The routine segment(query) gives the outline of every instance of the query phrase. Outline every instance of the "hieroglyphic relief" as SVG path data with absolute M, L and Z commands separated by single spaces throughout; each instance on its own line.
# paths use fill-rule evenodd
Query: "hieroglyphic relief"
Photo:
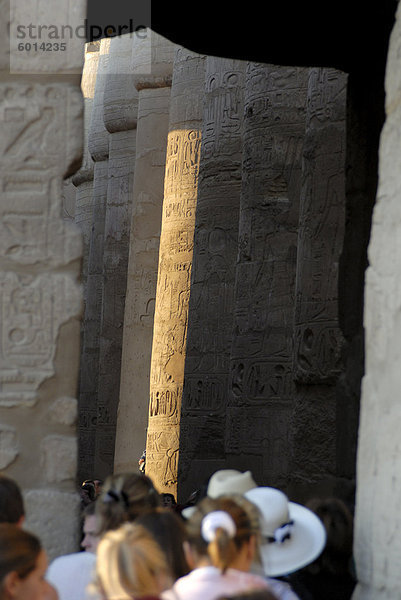
M 181 408 L 188 320 L 188 306 L 190 294 L 190 281 L 193 247 L 193 237 L 201 146 L 202 103 L 204 88 L 204 57 L 179 48 L 175 54 L 174 71 L 171 92 L 171 105 L 169 131 L 167 143 L 162 224 L 160 242 L 159 261 L 150 380 L 150 407 L 147 440 L 147 472 L 153 479 L 160 490 L 176 492 L 177 478 L 179 427 Z M 157 436 L 162 435 L 162 442 Z
M 233 294 L 237 253 L 238 221 L 241 180 L 243 97 L 243 87 L 246 62 L 207 56 L 201 159 L 199 171 L 198 199 L 194 239 L 194 254 L 189 311 L 189 324 L 182 412 L 181 422 L 183 426 L 180 441 L 180 491 L 188 493 L 198 485 L 190 466 L 195 454 L 203 454 L 205 450 L 202 446 L 207 445 L 209 458 L 224 459 L 222 443 L 211 445 L 206 436 L 205 423 L 214 418 L 214 433 L 221 441 L 224 437 L 227 380 L 230 368 L 229 357 L 232 335 Z M 194 427 L 185 430 L 184 422 L 189 419 Z M 211 448 L 218 452 L 214 457 Z
M 13 269 L 15 264 L 37 265 L 43 262 L 56 266 L 74 260 L 81 255 L 81 237 L 70 224 L 60 219 L 61 209 L 61 183 L 58 178 L 77 153 L 79 145 L 78 141 L 74 144 L 66 138 L 58 125 L 58 119 L 62 117 L 74 133 L 82 115 L 82 100 L 78 90 L 62 84 L 47 85 L 14 83 L 0 85 L 0 149 L 3 159 L 0 169 L 0 188 L 3 196 L 0 211 L 0 250 L 3 268 Z
M 54 374 L 54 358 L 56 339 L 60 325 L 79 312 L 81 303 L 80 288 L 70 279 L 63 274 L 55 275 L 43 274 L 36 276 L 28 274 L 17 274 L 9 272 L 0 274 L 0 303 L 1 319 L 0 364 L 0 405 L 9 406 L 21 403 L 30 404 L 34 403 L 40 383 Z
M 264 423 L 260 442 L 254 450 L 259 456 L 259 478 L 266 479 L 272 484 L 288 470 L 288 464 L 280 453 L 276 455 L 277 464 L 271 465 L 274 438 L 286 440 L 289 426 L 285 419 L 277 419 L 276 406 L 290 416 L 294 389 L 293 378 L 293 318 L 295 291 L 298 217 L 302 150 L 305 122 L 307 73 L 305 69 L 248 63 L 246 74 L 242 184 L 239 226 L 239 259 L 237 267 L 235 290 L 234 333 L 231 356 L 231 371 L 228 386 L 228 400 L 227 427 L 236 422 L 236 416 L 240 407 L 243 415 L 237 439 L 233 443 L 233 434 L 226 429 L 227 454 L 248 453 L 249 441 L 259 429 L 256 423 Z
M 299 236 L 299 258 L 295 320 L 295 368 L 296 380 L 301 383 L 334 383 L 342 369 L 341 354 L 342 337 L 338 322 L 338 264 L 343 242 L 345 219 L 345 109 L 346 75 L 333 69 L 311 69 L 309 78 L 307 122 L 304 153 Z

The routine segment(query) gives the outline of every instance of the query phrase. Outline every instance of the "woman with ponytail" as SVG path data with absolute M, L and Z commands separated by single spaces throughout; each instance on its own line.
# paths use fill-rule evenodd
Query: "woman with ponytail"
M 247 502 L 244 498 L 222 497 L 215 499 L 207 497 L 200 502 L 187 522 L 187 534 L 188 540 L 185 544 L 187 559 L 193 570 L 187 575 L 177 580 L 171 589 L 162 594 L 162 600 L 216 600 L 222 596 L 229 596 L 252 590 L 270 590 L 278 600 L 298 600 L 285 584 L 278 583 L 278 593 L 266 578 L 250 572 L 251 567 L 258 555 L 257 551 L 259 543 L 259 523 L 246 508 Z

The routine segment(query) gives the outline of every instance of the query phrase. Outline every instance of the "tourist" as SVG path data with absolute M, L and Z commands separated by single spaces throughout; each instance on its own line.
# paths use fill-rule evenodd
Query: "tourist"
M 99 539 L 96 511 L 96 502 L 93 502 L 87 505 L 83 511 L 83 538 L 81 542 L 81 546 L 85 551 L 89 552 L 96 553 L 97 546 Z
M 146 597 L 147 600 L 155 600 L 159 599 L 161 592 L 170 586 L 173 581 L 165 555 L 161 548 L 150 533 L 143 527 L 135 523 L 125 523 L 117 529 L 107 532 L 100 541 L 97 552 L 97 574 L 95 586 L 103 600 L 139 600 Z
M 164 508 L 158 508 L 150 512 L 138 517 L 135 522 L 145 528 L 154 538 L 166 556 L 167 562 L 174 581 L 183 576 L 189 573 L 190 570 L 184 550 L 184 546 L 187 539 L 186 527 L 183 521 L 174 511 Z
M 23 498 L 21 491 L 17 483 L 12 479 L 4 475 L 0 475 L 0 523 L 10 523 L 22 526 L 25 519 L 25 512 Z
M 159 506 L 160 506 L 160 497 L 150 478 L 145 475 L 136 473 L 110 475 L 105 481 L 102 487 L 102 491 L 96 503 L 96 514 L 98 518 L 99 536 L 108 531 L 117 528 L 125 522 L 132 522 L 139 516 Z
M 245 510 L 231 498 L 225 497 L 214 499 L 206 497 L 196 506 L 195 511 L 186 523 L 188 540 L 185 544 L 188 562 L 193 570 L 187 575 L 177 580 L 171 588 L 162 594 L 163 600 L 215 600 L 219 597 L 255 589 L 270 589 L 269 583 L 263 577 L 249 572 L 254 559 L 258 541 L 258 533 Z
M 288 576 L 287 579 L 302 600 L 318 600 L 322 597 L 326 600 L 349 600 L 352 596 L 356 583 L 352 558 L 353 544 L 353 516 L 343 501 L 337 498 L 328 498 L 322 499 L 314 498 L 305 505 L 318 516 L 325 527 L 327 538 L 325 547 L 317 559 L 302 569 Z
M 316 560 L 321 553 L 325 545 L 326 537 L 325 529 L 321 521 L 311 510 L 297 503 L 289 502 L 287 496 L 280 490 L 269 487 L 258 487 L 245 492 L 244 496 L 259 509 L 260 517 L 260 528 L 262 539 L 260 547 L 260 555 L 265 576 L 269 582 L 279 578 L 284 578 L 290 574 L 301 569 Z
M 44 578 L 47 567 L 47 557 L 37 537 L 14 524 L 0 523 L 0 600 L 57 600 L 57 594 L 53 587 Z

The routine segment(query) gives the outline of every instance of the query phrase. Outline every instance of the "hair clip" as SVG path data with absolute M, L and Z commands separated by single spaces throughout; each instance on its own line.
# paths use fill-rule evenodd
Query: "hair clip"
M 270 543 L 282 543 L 287 540 L 291 538 L 292 528 L 294 524 L 293 520 L 290 521 L 283 524 L 275 530 L 273 536 L 267 537 L 267 541 Z
M 212 511 L 202 519 L 201 528 L 201 535 L 204 540 L 209 543 L 215 539 L 217 529 L 221 528 L 225 530 L 230 538 L 235 537 L 236 531 L 236 526 L 234 521 L 228 513 L 224 511 Z

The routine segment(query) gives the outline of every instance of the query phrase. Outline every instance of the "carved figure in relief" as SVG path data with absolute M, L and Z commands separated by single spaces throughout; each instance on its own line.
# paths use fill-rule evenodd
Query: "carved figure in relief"
M 18 160 L 24 162 L 34 159 L 39 154 L 45 153 L 46 149 L 46 139 L 49 129 L 54 118 L 54 109 L 50 107 L 45 107 L 37 118 L 33 119 L 25 125 L 22 130 L 5 149 L 5 154 Z

